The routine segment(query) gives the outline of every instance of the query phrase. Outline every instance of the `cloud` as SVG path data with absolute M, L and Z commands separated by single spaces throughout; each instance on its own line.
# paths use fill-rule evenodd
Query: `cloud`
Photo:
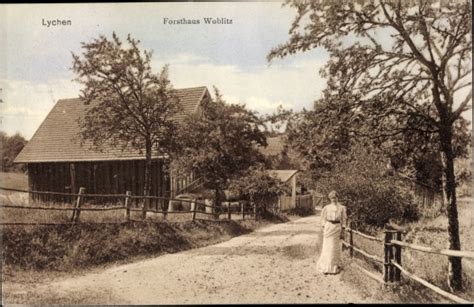
M 316 60 L 303 59 L 291 60 L 282 60 L 269 65 L 256 66 L 250 69 L 246 69 L 232 65 L 222 65 L 214 63 L 210 59 L 200 56 L 195 56 L 191 54 L 178 54 L 172 58 L 164 58 L 154 61 L 152 65 L 157 72 L 164 64 L 170 64 L 170 79 L 176 88 L 200 86 L 205 85 L 212 91 L 212 87 L 216 86 L 227 101 L 232 102 L 244 103 L 251 109 L 264 113 L 271 112 L 279 106 L 300 110 L 304 107 L 311 108 L 313 101 L 320 97 L 326 81 L 319 76 L 318 72 L 324 63 L 326 59 Z
M 294 106 L 293 102 L 288 102 L 280 100 L 276 101 L 270 101 L 269 99 L 262 97 L 250 97 L 246 100 L 246 104 L 250 109 L 259 110 L 263 110 L 267 112 L 271 112 L 275 110 L 277 106 L 281 106 L 285 108 L 293 108 Z
M 67 79 L 53 79 L 44 83 L 37 83 L 28 81 L 14 80 L 6 80 L 0 80 L 0 87 L 3 89 L 2 96 L 3 103 L 0 104 L 1 122 L 1 130 L 11 134 L 19 132 L 28 139 L 32 136 L 58 99 L 66 98 L 77 97 L 79 93 L 80 86 Z

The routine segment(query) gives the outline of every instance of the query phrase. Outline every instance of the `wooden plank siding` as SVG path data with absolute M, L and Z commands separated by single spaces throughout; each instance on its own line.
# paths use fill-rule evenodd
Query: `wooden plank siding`
M 28 179 L 29 189 L 35 191 L 45 191 L 67 193 L 76 193 L 79 191 L 71 191 L 71 185 L 74 185 L 76 190 L 83 186 L 86 190 L 86 194 L 124 194 L 128 191 L 132 191 L 132 195 L 143 195 L 144 183 L 144 160 L 128 160 L 124 161 L 74 162 L 73 172 L 71 174 L 71 162 L 37 163 L 28 163 Z M 166 196 L 170 189 L 169 182 L 163 177 L 169 177 L 164 173 L 163 160 L 157 159 L 152 162 L 152 180 L 151 195 L 156 196 Z M 69 196 L 31 195 L 32 199 L 39 199 L 43 201 L 65 202 L 69 202 Z M 155 209 L 160 209 L 161 203 L 155 200 L 151 204 Z M 111 201 L 104 198 L 94 201 L 99 203 Z M 91 198 L 86 201 L 92 201 Z

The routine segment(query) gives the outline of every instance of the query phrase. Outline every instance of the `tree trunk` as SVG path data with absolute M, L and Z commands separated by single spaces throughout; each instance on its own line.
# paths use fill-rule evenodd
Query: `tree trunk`
M 449 243 L 449 249 L 454 250 L 460 250 L 461 248 L 459 233 L 459 227 L 455 184 L 454 163 L 454 156 L 452 146 L 452 126 L 445 125 L 440 130 L 440 139 L 442 155 L 444 183 L 444 189 L 447 202 L 448 227 Z M 448 272 L 448 284 L 452 291 L 462 290 L 462 258 L 458 257 L 449 257 Z
M 150 196 L 151 181 L 151 177 L 152 155 L 152 149 L 151 142 L 147 138 L 146 143 L 146 156 L 144 174 L 144 191 L 143 195 L 146 196 Z M 143 206 L 142 217 L 144 220 L 146 217 L 146 210 L 149 209 L 150 199 L 146 198 L 144 198 L 142 206 Z
M 447 186 L 446 180 L 446 176 L 444 172 L 445 167 L 444 156 L 444 155 L 441 151 L 440 154 L 440 161 L 442 161 L 443 169 L 442 178 L 441 176 L 442 190 L 442 203 L 439 209 L 440 214 L 447 214 L 447 210 L 449 201 L 448 199 L 446 186 Z

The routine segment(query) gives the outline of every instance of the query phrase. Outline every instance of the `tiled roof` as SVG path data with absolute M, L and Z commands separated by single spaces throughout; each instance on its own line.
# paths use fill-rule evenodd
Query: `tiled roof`
M 84 141 L 83 145 L 78 137 L 80 133 L 80 129 L 78 119 L 86 112 L 90 105 L 86 105 L 78 98 L 74 99 L 63 99 L 58 101 L 31 139 L 15 159 L 15 163 L 56 162 L 83 161 L 129 160 L 134 159 L 144 159 L 144 154 L 135 149 L 129 147 L 124 149 L 105 145 L 101 151 L 91 149 L 91 141 Z M 194 88 L 177 89 L 177 93 L 183 108 L 183 112 L 176 117 L 179 119 L 183 118 L 186 114 L 190 114 L 196 111 L 199 104 L 206 95 L 209 95 L 206 87 L 196 87 Z M 156 152 L 153 157 L 158 157 Z
M 266 156 L 269 157 L 275 156 L 286 155 L 294 166 L 299 165 L 301 162 L 300 156 L 298 154 L 290 145 L 285 144 L 285 134 L 272 137 L 267 137 L 267 141 L 268 147 L 259 147 L 260 152 Z
M 268 145 L 265 147 L 260 147 L 260 149 L 261 153 L 267 156 L 272 156 L 281 154 L 284 148 L 284 144 L 283 140 L 281 136 L 277 136 L 275 137 L 267 137 L 266 141 Z

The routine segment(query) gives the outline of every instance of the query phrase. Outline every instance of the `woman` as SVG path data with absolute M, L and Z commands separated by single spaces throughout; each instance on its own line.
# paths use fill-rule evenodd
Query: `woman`
M 321 219 L 323 234 L 323 240 L 320 258 L 317 263 L 317 269 L 324 274 L 337 274 L 339 271 L 339 266 L 341 247 L 342 225 L 346 225 L 347 218 L 346 207 L 339 203 L 338 200 L 336 191 L 331 191 L 328 196 L 331 202 L 322 209 L 321 215 Z

